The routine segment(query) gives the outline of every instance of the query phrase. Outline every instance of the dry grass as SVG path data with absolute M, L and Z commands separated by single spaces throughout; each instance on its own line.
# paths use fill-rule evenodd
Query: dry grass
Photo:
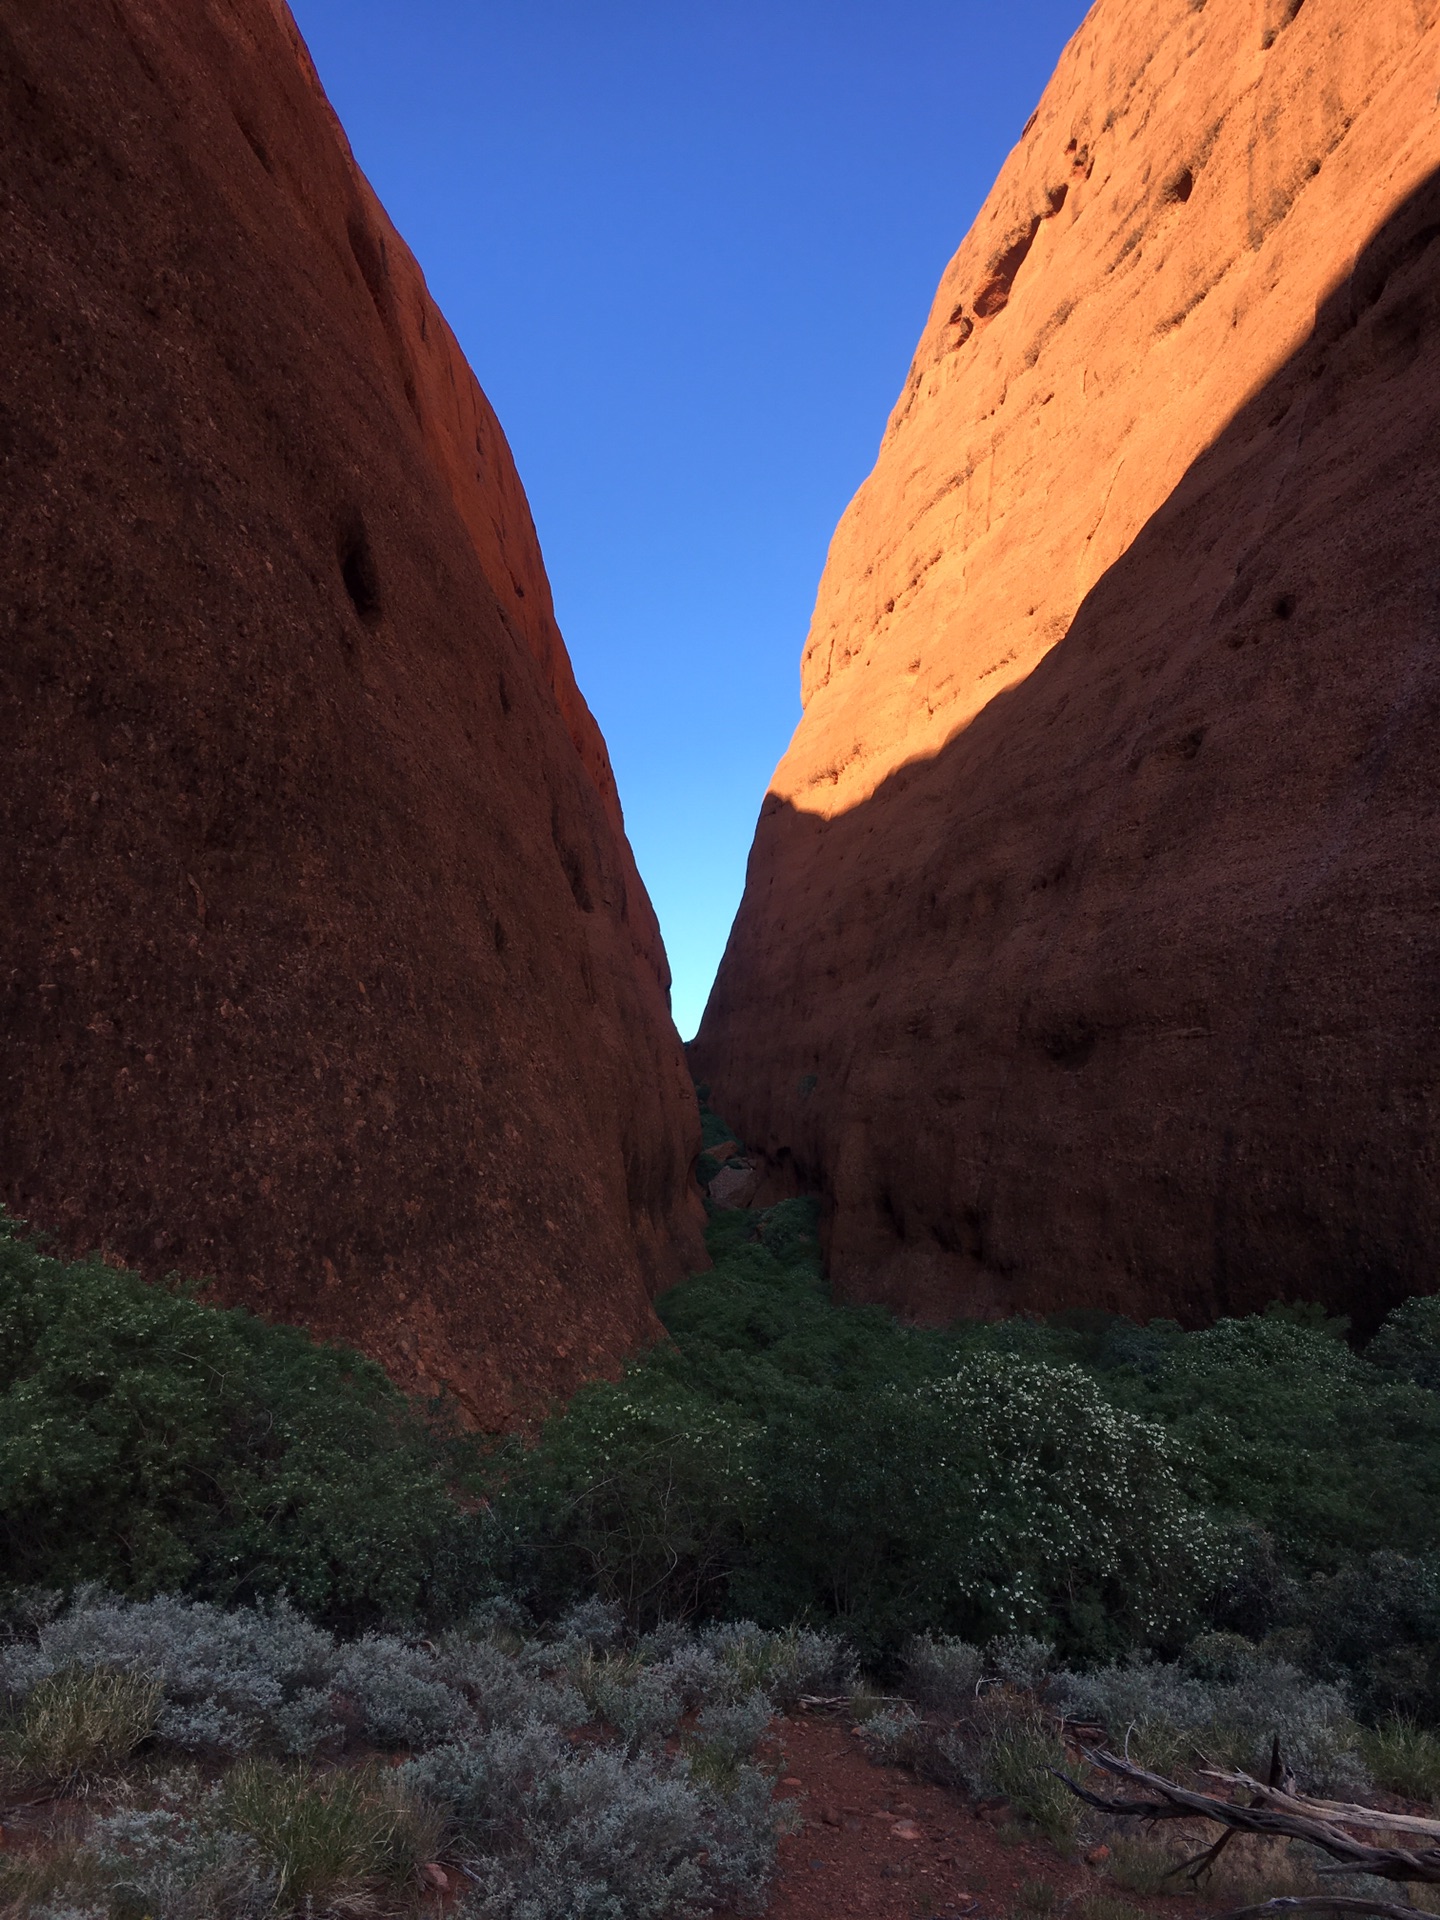
M 1409 1719 L 1396 1715 L 1362 1736 L 1362 1750 L 1367 1764 L 1378 1785 L 1391 1792 L 1416 1801 L 1440 1804 L 1440 1737 Z
M 1043 1879 L 1027 1879 L 1021 1883 L 1016 1893 L 1015 1912 L 1025 1920 L 1049 1920 L 1059 1912 L 1064 1903 L 1062 1893 L 1050 1882 Z
M 1207 1903 L 1222 1908 L 1248 1906 L 1268 1899 L 1347 1891 L 1331 1876 L 1321 1876 L 1305 1848 L 1284 1838 L 1236 1833 L 1198 1885 Z M 1200 1854 L 1219 1836 L 1214 1826 L 1186 1824 L 1154 1833 L 1120 1831 L 1109 1835 L 1110 1858 L 1106 1866 L 1107 1877 L 1118 1887 L 1141 1898 L 1187 1893 L 1192 1883 L 1179 1870 L 1183 1862 Z
M 1084 1895 L 1074 1910 L 1079 1920 L 1144 1920 L 1142 1910 L 1117 1897 L 1100 1892 Z
M 1110 1857 L 1106 1865 L 1107 1876 L 1118 1886 L 1128 1892 L 1147 1897 L 1174 1890 L 1174 1871 L 1187 1854 L 1198 1850 L 1197 1846 L 1178 1844 L 1175 1836 L 1121 1830 L 1109 1837 Z
M 153 1732 L 163 1696 L 159 1684 L 141 1675 L 111 1667 L 69 1668 L 46 1678 L 28 1695 L 15 1719 L 0 1732 L 0 1773 L 7 1785 L 27 1789 L 76 1792 L 116 1771 Z
M 863 1680 L 850 1690 L 848 1708 L 852 1721 L 856 1724 L 863 1725 L 897 1704 L 896 1697 L 880 1693 Z
M 1063 1853 L 1073 1850 L 1079 1834 L 1080 1804 L 1056 1773 L 1064 1768 L 1066 1755 L 1051 1719 L 1019 1693 L 999 1688 L 976 1703 L 975 1715 L 983 1725 L 983 1769 L 986 1776 L 1026 1818 L 1034 1822 L 1054 1848 Z
M 99 1873 L 83 1857 L 77 1843 L 70 1841 L 30 1857 L 10 1852 L 0 1856 L 0 1920 L 28 1920 L 40 1907 L 58 1903 L 73 1904 L 89 1895 L 100 1901 L 106 1896 Z
M 402 1792 L 384 1768 L 322 1774 L 252 1759 L 235 1767 L 224 1783 L 220 1804 L 226 1826 L 249 1837 L 277 1874 L 277 1912 L 320 1910 L 358 1917 L 388 1910 L 398 1892 L 415 1882 L 421 1865 L 434 1858 L 441 1841 L 440 1817 Z
M 1326 1891 L 1328 1880 L 1318 1875 L 1303 1851 L 1282 1837 L 1236 1834 L 1203 1884 L 1206 1895 L 1228 1906 L 1251 1905 L 1276 1897 L 1301 1897 Z M 1333 1877 L 1328 1879 L 1329 1891 L 1337 1891 Z

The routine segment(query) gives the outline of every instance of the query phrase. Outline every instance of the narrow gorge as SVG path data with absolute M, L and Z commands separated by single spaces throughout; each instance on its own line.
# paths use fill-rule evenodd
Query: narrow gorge
M 573 674 L 526 495 L 494 410 L 343 134 L 286 0 L 0 0 L 0 1710 L 0 1920 L 1287 1920 L 1298 1913 L 1427 1920 L 1440 1904 L 1440 0 L 1095 0 L 941 284 L 875 465 L 835 532 L 802 660 L 804 714 L 760 808 L 744 895 L 698 1036 L 682 1047 L 659 924 L 629 844 L 608 748 Z M 552 8 L 295 0 L 397 212 L 414 145 L 438 125 L 425 257 L 495 385 L 505 404 L 547 526 L 561 608 L 613 746 L 684 988 L 702 950 L 674 869 L 713 905 L 724 884 L 736 769 L 776 750 L 754 661 L 771 647 L 744 547 L 781 494 L 805 578 L 803 463 L 854 484 L 785 384 L 840 412 L 817 327 L 863 414 L 862 358 L 813 266 L 869 191 L 891 267 L 895 196 L 862 176 L 895 141 L 907 191 L 925 177 L 915 74 L 996 89 L 1084 4 Z M 949 162 L 1000 148 L 947 110 L 935 225 L 966 201 Z M 343 78 L 350 49 L 382 94 L 389 153 Z

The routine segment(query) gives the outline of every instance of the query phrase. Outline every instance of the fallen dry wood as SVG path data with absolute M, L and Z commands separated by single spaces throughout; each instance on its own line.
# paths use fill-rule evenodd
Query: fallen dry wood
M 1440 1819 L 1387 1812 L 1362 1805 L 1294 1795 L 1283 1788 L 1267 1785 L 1242 1772 L 1226 1772 L 1214 1769 L 1203 1769 L 1202 1777 L 1216 1780 L 1233 1789 L 1249 1790 L 1269 1804 L 1288 1812 L 1339 1826 L 1357 1826 L 1371 1831 L 1386 1830 L 1428 1836 L 1440 1844 Z
M 1337 1803 L 1309 1802 L 1289 1792 L 1278 1748 L 1272 1770 L 1276 1783 L 1268 1786 L 1245 1775 L 1212 1775 L 1251 1797 L 1246 1801 L 1182 1786 L 1103 1749 L 1081 1748 L 1087 1763 L 1141 1791 L 1146 1797 L 1116 1797 L 1097 1793 L 1065 1775 L 1059 1775 L 1082 1801 L 1115 1817 L 1139 1818 L 1151 1821 L 1205 1819 L 1221 1826 L 1221 1837 L 1210 1849 L 1175 1868 L 1198 1880 L 1214 1864 L 1236 1832 L 1303 1840 L 1329 1854 L 1334 1864 L 1319 1871 L 1359 1873 L 1402 1882 L 1440 1884 L 1440 1844 L 1421 1849 L 1375 1845 L 1354 1837 L 1345 1827 L 1362 1822 L 1371 1832 L 1404 1831 L 1440 1841 L 1440 1823 Z M 1337 1911 L 1377 1914 L 1396 1920 L 1420 1911 L 1350 1895 L 1274 1901 L 1244 1911 L 1247 1920 L 1283 1913 Z
M 1280 1897 L 1231 1912 L 1225 1920 L 1270 1920 L 1274 1917 L 1297 1914 L 1319 1914 L 1350 1913 L 1379 1916 L 1384 1920 L 1434 1920 L 1434 1915 L 1427 1910 L 1396 1903 L 1369 1900 L 1361 1897 L 1320 1895 Z

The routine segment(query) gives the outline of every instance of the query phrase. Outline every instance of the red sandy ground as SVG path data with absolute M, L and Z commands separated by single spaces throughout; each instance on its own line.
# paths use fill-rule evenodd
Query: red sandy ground
M 780 1867 L 766 1920 L 826 1920 L 830 1916 L 863 1916 L 865 1920 L 1004 1920 L 1015 1910 L 1023 1883 L 1045 1881 L 1055 1890 L 1057 1911 L 1090 1893 L 1105 1893 L 1158 1920 L 1171 1920 L 1183 1913 L 1199 1919 L 1195 1899 L 1155 1900 L 1120 1891 L 1093 1867 L 1063 1859 L 1040 1840 L 1011 1843 L 955 1793 L 919 1780 L 909 1770 L 873 1765 L 847 1718 L 802 1714 L 782 1720 L 774 1752 L 787 1771 L 781 1797 L 794 1801 L 805 1824 L 780 1842 Z
M 783 1770 L 777 1797 L 793 1803 L 804 1824 L 780 1840 L 778 1872 L 761 1920 L 1009 1920 L 1022 1909 L 1021 1887 L 1043 1881 L 1053 1890 L 1052 1920 L 1064 1920 L 1087 1894 L 1105 1894 L 1136 1913 L 1138 1920 L 1209 1920 L 1208 1903 L 1189 1897 L 1154 1899 L 1124 1891 L 1084 1861 L 1063 1858 L 1042 1841 L 1005 1838 L 960 1795 L 919 1779 L 907 1769 L 875 1765 L 846 1714 L 803 1712 L 778 1719 L 776 1736 L 759 1749 L 759 1759 Z M 36 1814 L 63 1827 L 67 1802 L 49 1801 L 6 1810 L 6 1824 L 0 1827 L 0 1850 L 45 1853 L 48 1843 L 37 1837 Z M 450 1868 L 424 1901 L 425 1913 L 449 1915 L 460 1898 L 464 1879 Z M 399 1765 L 404 1755 L 390 1754 L 389 1763 Z

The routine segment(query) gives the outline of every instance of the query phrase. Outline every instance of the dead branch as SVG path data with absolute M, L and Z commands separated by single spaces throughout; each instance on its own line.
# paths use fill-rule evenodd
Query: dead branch
M 1081 1748 L 1083 1758 L 1093 1767 L 1143 1791 L 1145 1798 L 1100 1795 L 1063 1774 L 1058 1775 L 1083 1802 L 1112 1816 L 1153 1821 L 1202 1818 L 1229 1830 L 1305 1841 L 1329 1855 L 1339 1865 L 1322 1870 L 1361 1873 L 1402 1882 L 1440 1884 L 1440 1845 L 1417 1850 L 1368 1844 L 1344 1830 L 1360 1812 L 1371 1831 L 1412 1830 L 1407 1816 L 1404 1830 L 1378 1809 L 1345 1809 L 1346 1820 L 1339 1820 L 1319 1803 L 1307 1803 L 1278 1786 L 1266 1786 L 1245 1776 L 1214 1775 L 1251 1794 L 1249 1803 L 1181 1786 L 1102 1749 Z M 1343 1910 L 1374 1913 L 1389 1910 L 1361 1900 Z M 1218 1847 L 1191 1864 L 1197 1874 L 1213 1863 Z M 1426 1838 L 1440 1838 L 1436 1823 L 1419 1823 Z M 1336 1909 L 1336 1900 L 1322 1897 L 1315 1911 Z M 1271 1906 L 1265 1912 L 1303 1911 L 1309 1909 Z M 1276 1775 L 1285 1777 L 1277 1755 Z
M 1229 1913 L 1224 1920 L 1271 1920 L 1272 1916 L 1312 1913 L 1316 1914 L 1351 1913 L 1379 1916 L 1384 1920 L 1435 1920 L 1433 1913 L 1401 1904 L 1368 1900 L 1356 1896 L 1321 1896 L 1279 1897 Z
M 1283 1810 L 1338 1826 L 1356 1826 L 1373 1831 L 1383 1830 L 1413 1833 L 1440 1841 L 1440 1819 L 1388 1812 L 1354 1803 L 1336 1802 L 1308 1796 L 1301 1796 L 1262 1784 L 1243 1772 L 1228 1772 L 1216 1769 L 1202 1769 L 1202 1777 L 1215 1780 L 1233 1789 L 1248 1790 Z

